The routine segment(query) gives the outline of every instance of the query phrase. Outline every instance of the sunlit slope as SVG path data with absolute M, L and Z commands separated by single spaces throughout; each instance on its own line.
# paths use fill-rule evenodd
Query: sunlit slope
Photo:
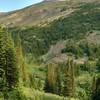
M 42 27 L 37 26 L 29 27 L 23 27 L 25 28 L 18 27 L 10 29 L 10 32 L 12 32 L 16 38 L 17 33 L 20 33 L 21 37 L 23 40 L 23 46 L 26 52 L 32 52 L 37 58 L 37 56 L 41 56 L 45 54 L 50 51 L 51 46 L 56 44 L 57 42 L 57 49 L 62 48 L 63 50 L 65 46 L 60 45 L 64 43 L 58 41 L 68 41 L 66 40 L 70 39 L 77 42 L 78 43 L 83 40 L 90 42 L 88 43 L 100 44 L 100 9 L 100 3 L 84 3 L 86 4 L 81 4 L 77 7 L 76 7 L 75 11 L 72 12 L 66 16 L 62 16 L 62 17 L 55 20 L 47 24 L 46 26 Z M 56 51 L 56 49 L 52 49 L 51 52 Z M 77 45 L 75 42 L 74 43 Z M 53 48 L 55 48 L 54 46 Z M 59 56 L 59 53 L 58 54 Z
M 78 8 L 75 7 L 79 6 L 80 2 L 81 1 L 81 3 L 83 3 L 82 0 L 75 1 L 77 0 L 71 0 L 61 1 L 57 0 L 52 2 L 52 0 L 51 0 L 48 2 L 45 1 L 38 4 L 32 5 L 23 9 L 22 9 L 15 11 L 10 12 L 2 14 L 0 14 L 0 24 L 5 25 L 10 27 L 11 26 L 27 26 L 31 25 L 29 26 L 34 25 L 44 25 L 48 23 L 49 22 L 54 21 L 52 20 L 57 19 L 62 16 L 65 16 L 71 13 Z M 85 3 L 89 1 L 89 2 L 98 1 L 100 0 L 83 0 Z
M 4 25 L 11 26 L 26 25 L 24 26 L 33 25 L 35 23 L 37 23 L 43 20 L 54 16 L 61 13 L 64 8 L 66 9 L 67 7 L 65 2 L 53 2 L 55 3 L 51 2 L 44 2 L 34 5 L 28 7 L 23 9 L 11 12 L 9 12 L 1 16 L 0 17 L 0 23 Z

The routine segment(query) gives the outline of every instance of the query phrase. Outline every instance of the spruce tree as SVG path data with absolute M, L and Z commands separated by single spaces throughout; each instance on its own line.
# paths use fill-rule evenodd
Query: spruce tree
M 65 69 L 65 75 L 64 82 L 64 86 L 63 95 L 66 96 L 74 96 L 74 71 L 73 60 L 68 59 L 67 65 Z
M 58 68 L 57 64 L 53 63 L 49 63 L 51 64 L 48 64 L 48 68 L 47 75 L 46 76 L 48 77 L 46 77 L 44 90 L 47 92 L 54 93 L 56 94 L 56 88 L 57 74 L 57 66 Z
M 9 33 L 4 29 L 0 28 L 1 32 L 0 30 L 0 68 L 4 71 L 5 77 L 6 87 L 8 87 L 10 89 L 14 87 L 14 85 L 15 87 L 18 81 L 18 73 L 17 60 L 15 51 L 13 42 L 11 38 L 10 33 Z
M 18 60 L 18 66 L 20 70 L 20 74 L 19 72 L 20 76 L 20 82 L 24 85 L 28 84 L 27 83 L 28 78 L 28 74 L 26 70 L 26 63 L 24 55 L 25 57 L 24 52 L 24 51 L 22 47 L 22 43 L 19 32 L 16 37 L 16 44 L 15 49 L 16 47 L 16 52 Z
M 94 77 L 93 79 L 92 90 L 92 100 L 100 100 L 100 76 L 96 77 L 98 78 Z
M 98 58 L 98 60 L 96 64 L 98 72 L 100 72 L 100 58 Z
M 61 74 L 61 69 L 62 65 L 61 67 L 59 63 L 58 66 L 56 70 L 57 70 L 57 74 L 56 83 L 55 89 L 56 87 L 56 94 L 61 95 L 62 89 L 62 87 L 61 82 L 62 84 L 61 76 L 62 72 Z
M 0 28 L 0 91 L 2 91 L 4 87 L 5 73 L 4 67 L 6 66 L 6 62 L 5 64 L 6 60 L 5 55 L 6 55 L 5 50 L 5 40 L 4 33 L 1 27 Z
M 17 60 L 15 51 L 13 42 L 11 38 L 10 33 L 9 33 L 4 29 L 0 27 L 0 91 L 3 92 L 4 96 L 4 100 L 7 100 L 8 98 L 8 92 L 12 90 L 16 85 L 17 87 L 18 79 L 19 79 L 18 74 Z
M 47 73 L 46 75 L 45 83 L 44 87 L 44 91 L 48 93 L 52 93 L 53 92 L 53 88 L 50 86 L 50 82 L 49 84 Z

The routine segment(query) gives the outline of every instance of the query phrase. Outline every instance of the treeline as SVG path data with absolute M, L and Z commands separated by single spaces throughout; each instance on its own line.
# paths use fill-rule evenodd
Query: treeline
M 25 27 L 21 28 L 17 27 L 13 28 L 10 28 L 9 30 L 13 35 L 15 41 L 17 33 L 20 33 L 20 36 L 22 40 L 22 45 L 25 50 L 25 52 L 30 53 L 31 53 L 35 56 L 40 56 L 46 53 L 50 47 L 50 45 L 55 44 L 57 41 L 62 40 L 70 39 L 77 40 L 84 39 L 87 34 L 90 34 L 96 30 L 100 30 L 100 22 L 99 18 L 100 14 L 100 10 L 99 9 L 95 9 L 95 7 L 98 8 L 99 6 L 100 5 L 96 3 L 92 4 L 94 3 L 90 4 L 85 4 L 78 7 L 78 10 L 77 10 L 69 15 L 69 16 L 63 18 L 59 18 L 59 19 L 54 21 L 50 23 L 46 26 L 42 27 L 32 26 L 34 27 Z
M 19 91 L 19 89 L 21 86 L 30 87 L 31 85 L 30 75 L 29 75 L 27 67 L 28 66 L 26 62 L 25 57 L 24 51 L 22 47 L 22 43 L 19 35 L 18 33 L 16 38 L 17 40 L 16 47 L 12 38 L 12 37 L 11 33 L 7 33 L 9 32 L 4 28 L 0 27 L 0 97 L 3 97 L 4 99 L 5 100 L 21 100 L 19 99 L 23 100 L 24 98 L 21 92 L 21 88 Z M 11 97 L 12 96 L 14 97 Z M 17 96 L 19 97 L 16 97 Z
M 10 33 L 7 32 L 7 30 L 1 27 L 0 28 L 0 100 L 27 100 L 31 99 L 29 100 L 34 100 L 35 97 L 35 100 L 41 100 L 41 94 L 43 98 L 49 98 L 49 96 L 44 96 L 44 94 L 39 92 L 39 94 L 37 91 L 37 94 L 32 91 L 32 97 L 30 97 L 26 96 L 26 94 L 22 92 L 26 92 L 27 91 L 22 89 L 23 87 L 27 88 L 31 90 L 30 88 L 31 86 L 30 87 L 31 83 L 29 79 L 28 81 L 27 75 L 28 77 L 28 74 L 25 69 L 27 69 L 26 64 L 22 50 L 21 45 L 21 41 L 19 36 L 15 37 L 18 39 L 18 43 L 17 44 L 15 49 L 15 47 Z M 56 98 L 56 96 L 51 96 L 51 98 Z M 30 90 L 29 93 L 31 93 Z M 62 99 L 63 98 L 59 99 L 62 100 Z M 37 97 L 38 95 L 38 99 Z M 59 96 L 58 98 L 60 98 Z
M 90 61 L 91 60 L 96 60 L 94 59 L 99 58 L 100 52 L 100 45 L 94 43 L 90 43 L 85 39 L 82 40 L 78 42 L 73 40 L 68 40 L 66 43 L 66 49 L 65 47 L 62 51 L 62 53 L 69 53 L 70 55 L 74 55 L 76 59 L 80 57 L 88 57 Z
M 75 91 L 75 86 L 74 77 L 75 79 L 74 70 L 74 64 L 72 59 L 68 59 L 67 63 L 63 64 L 58 64 L 54 63 L 48 64 L 48 69 L 46 77 L 45 84 L 44 88 L 45 92 L 48 92 L 56 94 L 62 96 L 67 96 L 74 97 L 75 93 L 74 95 Z
M 98 65 L 99 60 L 98 60 L 96 65 L 92 67 L 88 62 L 83 64 L 83 65 L 76 64 L 73 60 L 73 59 L 69 58 L 71 59 L 68 59 L 66 63 L 49 63 L 47 66 L 47 70 L 48 68 L 46 75 L 46 77 L 44 87 L 44 91 L 48 93 L 51 93 L 66 97 L 72 97 L 86 100 L 90 99 L 88 100 L 99 100 L 100 98 L 99 93 L 100 95 L 100 74 L 99 76 L 100 70 L 98 70 L 98 66 L 100 66 L 100 65 Z M 76 81 L 77 77 L 78 77 L 84 73 L 86 72 L 90 73 L 91 77 L 91 81 L 88 82 L 88 80 L 83 82 L 87 82 L 81 85 L 79 81 L 82 81 L 80 80 Z M 81 88 L 85 91 L 83 92 L 78 90 Z

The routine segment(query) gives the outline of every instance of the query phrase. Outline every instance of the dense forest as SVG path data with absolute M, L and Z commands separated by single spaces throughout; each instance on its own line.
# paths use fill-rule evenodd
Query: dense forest
M 2 25 L 0 27 L 0 100 L 100 100 L 100 3 L 95 2 L 93 3 L 83 3 L 78 6 L 74 7 L 76 10 L 67 16 L 63 16 L 50 22 L 46 22 L 46 25 L 42 26 L 34 25 L 36 26 L 10 27 L 6 27 Z M 62 12 L 66 10 L 65 6 L 61 11 Z

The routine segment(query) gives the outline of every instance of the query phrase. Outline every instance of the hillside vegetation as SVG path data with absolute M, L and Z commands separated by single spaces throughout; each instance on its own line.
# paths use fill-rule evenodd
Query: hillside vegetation
M 0 14 L 0 24 L 1 24 L 8 27 L 19 26 L 26 26 L 37 25 L 39 26 L 45 24 L 54 20 L 55 19 L 57 19 L 62 16 L 67 15 L 75 10 L 77 6 L 79 6 L 80 3 L 85 3 L 83 2 L 87 3 L 90 2 L 90 3 L 95 1 L 99 2 L 99 0 L 64 0 L 66 1 L 53 0 L 53 2 L 51 2 L 51 0 L 49 2 L 45 2 L 45 1 L 38 4 L 32 5 L 28 7 L 18 10 L 5 13 Z
M 46 1 L 23 9 L 22 10 L 14 11 L 6 13 L 0 15 L 0 21 L 1 25 L 0 30 L 0 100 L 99 100 L 100 98 L 100 3 L 88 0 L 89 1 L 79 2 L 80 0 L 76 2 L 72 2 L 60 1 L 50 2 Z
M 66 40 L 71 39 L 77 43 L 78 42 L 85 41 L 85 42 L 90 40 L 86 38 L 91 36 L 89 35 L 92 34 L 93 34 L 98 31 L 98 35 L 99 33 L 100 27 L 100 19 L 99 21 L 100 12 L 99 8 L 100 4 L 98 3 L 88 3 L 83 5 L 83 4 L 78 7 L 78 10 L 75 11 L 67 16 L 62 17 L 57 20 L 54 21 L 50 23 L 48 23 L 48 25 L 44 27 L 40 27 L 36 26 L 20 28 L 18 28 L 20 27 L 12 28 L 10 30 L 13 34 L 14 37 L 16 37 L 17 33 L 20 33 L 20 35 L 22 39 L 22 43 L 24 47 L 25 51 L 25 52 L 32 53 L 37 56 L 40 56 L 48 52 L 49 49 L 51 45 L 53 45 L 57 43 L 57 41 L 62 40 Z M 95 44 L 96 42 L 100 40 L 98 38 L 97 41 L 93 41 L 92 43 Z M 91 42 L 93 40 L 92 38 Z

